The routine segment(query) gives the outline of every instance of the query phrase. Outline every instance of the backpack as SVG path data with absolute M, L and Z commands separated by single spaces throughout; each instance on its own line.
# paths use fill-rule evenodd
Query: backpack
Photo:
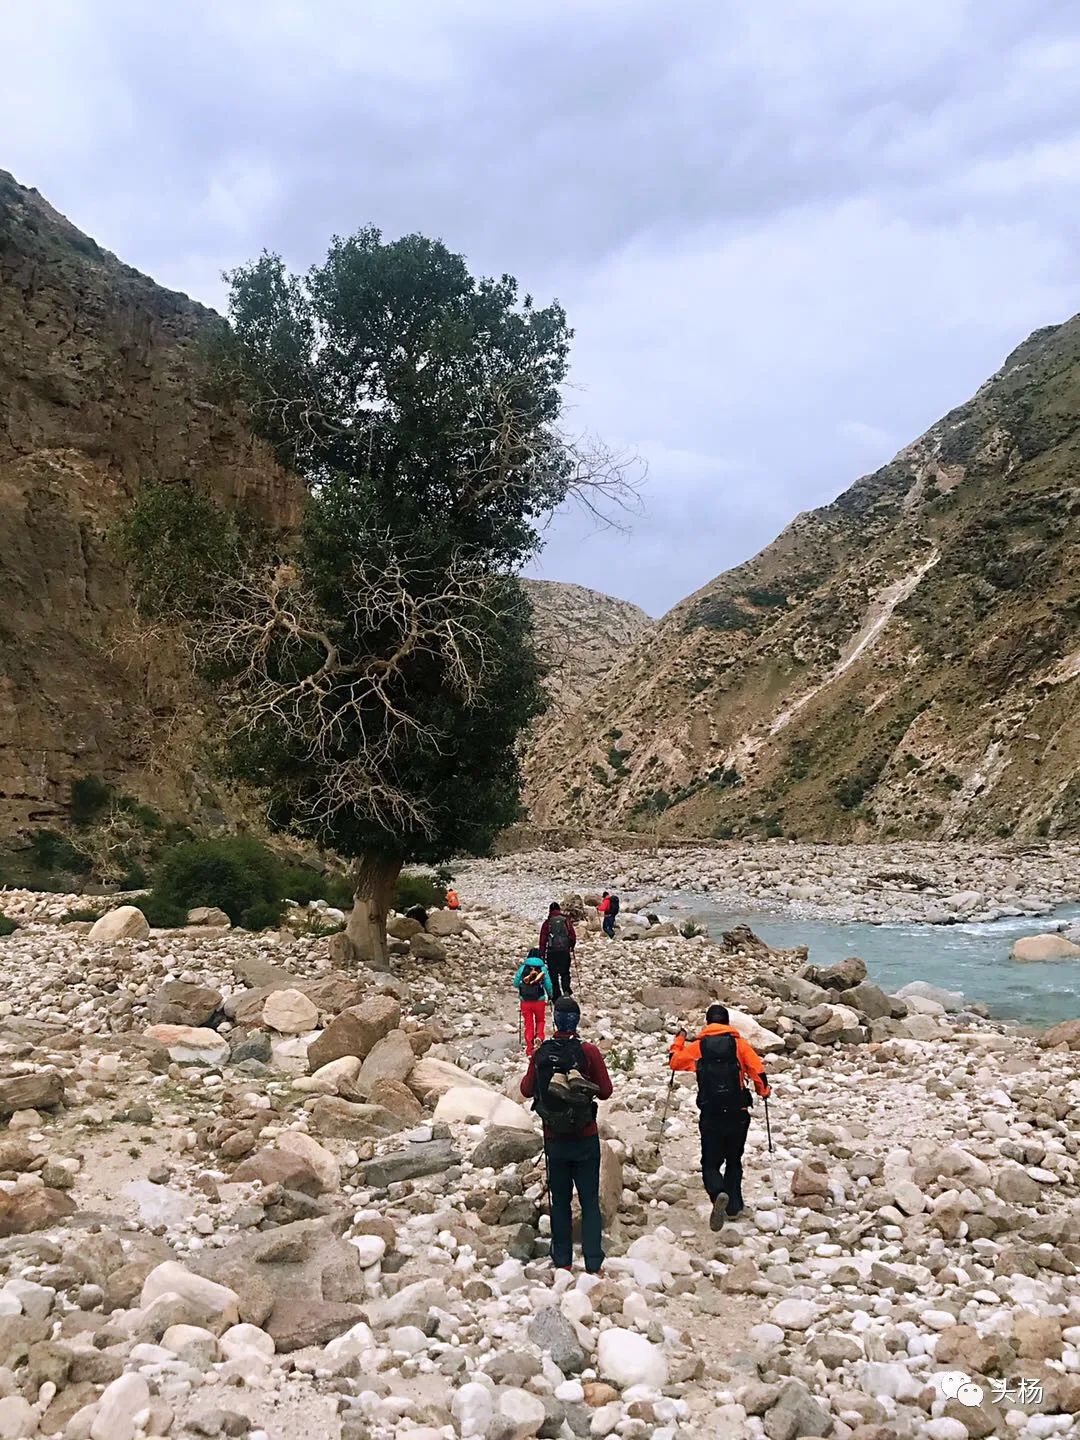
M 553 1075 L 575 1069 L 584 1075 L 588 1074 L 587 1061 L 580 1040 L 576 1037 L 550 1038 L 543 1042 L 536 1052 L 534 1058 L 536 1082 L 532 1108 L 542 1119 L 548 1131 L 557 1136 L 575 1136 L 596 1120 L 598 1108 L 592 1100 L 583 1096 L 571 1096 L 566 1099 L 549 1093 L 549 1085 Z
M 736 1036 L 732 1034 L 706 1035 L 700 1041 L 700 1057 L 696 1069 L 698 1091 L 697 1104 L 701 1111 L 730 1111 L 750 1107 L 750 1098 L 742 1083 L 741 1071 L 738 1060 Z
M 522 1001 L 537 1001 L 545 998 L 546 992 L 543 980 L 543 969 L 537 965 L 533 965 L 524 972 L 519 987 L 519 994 Z
M 547 950 L 549 954 L 561 955 L 570 953 L 570 940 L 568 923 L 565 916 L 558 914 L 549 917 L 548 924 L 548 933 Z
M 609 918 L 613 919 L 618 915 L 620 907 L 620 900 L 618 895 L 611 895 L 608 913 Z

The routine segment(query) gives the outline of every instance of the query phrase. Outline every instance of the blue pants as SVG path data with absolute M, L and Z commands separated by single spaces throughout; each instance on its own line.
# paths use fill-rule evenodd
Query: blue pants
M 602 924 L 602 928 L 605 934 L 610 938 L 614 939 L 615 923 L 616 916 L 605 914 Z
M 576 1188 L 581 1210 L 581 1241 L 586 1270 L 597 1271 L 603 1262 L 602 1222 L 599 1199 L 600 1159 L 599 1136 L 580 1137 L 554 1137 L 547 1140 L 545 1145 L 551 1203 L 552 1259 L 556 1266 L 571 1266 L 573 1257 L 571 1192 Z

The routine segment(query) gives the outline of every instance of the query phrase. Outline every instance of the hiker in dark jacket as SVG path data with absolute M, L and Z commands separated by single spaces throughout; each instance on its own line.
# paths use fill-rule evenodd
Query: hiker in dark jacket
M 555 1034 L 535 1051 L 520 1087 L 522 1095 L 533 1100 L 533 1107 L 544 1121 L 544 1142 L 551 1206 L 551 1254 L 554 1267 L 565 1270 L 572 1269 L 572 1194 L 576 1187 L 581 1211 L 582 1250 L 587 1272 L 599 1274 L 604 1258 L 599 1192 L 601 1156 L 595 1102 L 612 1096 L 612 1083 L 600 1050 L 577 1037 L 581 1009 L 571 996 L 556 1000 L 554 1010 Z
M 577 941 L 576 931 L 569 917 L 563 914 L 559 902 L 553 902 L 549 907 L 549 913 L 541 928 L 538 946 L 550 972 L 556 1000 L 563 995 L 570 995 L 572 991 L 571 976 L 571 965 Z
M 744 1207 L 742 1192 L 742 1158 L 750 1123 L 751 1086 L 766 1099 L 771 1093 L 762 1059 L 730 1023 L 729 1011 L 720 1003 L 708 1007 L 705 1027 L 692 1042 L 683 1030 L 678 1031 L 668 1054 L 672 1071 L 694 1071 L 697 1079 L 702 1178 L 713 1207 L 709 1227 L 715 1231 L 722 1228 L 725 1215 L 736 1216 Z
M 538 1043 L 543 1043 L 545 1036 L 546 1004 L 554 998 L 550 976 L 539 949 L 535 946 L 516 971 L 513 982 L 520 998 L 520 1011 L 523 1025 L 526 1055 L 531 1058 Z

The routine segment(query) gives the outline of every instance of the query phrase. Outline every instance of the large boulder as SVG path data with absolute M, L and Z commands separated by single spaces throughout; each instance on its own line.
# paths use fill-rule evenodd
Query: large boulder
M 539 1134 L 515 1125 L 509 1126 L 492 1124 L 473 1152 L 471 1158 L 474 1167 L 500 1169 L 507 1165 L 533 1159 L 537 1154 L 541 1143 Z
M 182 1064 L 203 1064 L 211 1066 L 219 1066 L 229 1057 L 230 1049 L 228 1041 L 212 1029 L 183 1025 L 162 1023 L 150 1025 L 143 1031 L 146 1037 L 157 1042 L 166 1049 L 171 1059 Z
M 394 1183 L 440 1173 L 461 1161 L 449 1140 L 432 1140 L 427 1142 L 411 1143 L 405 1149 L 364 1163 L 361 1167 L 362 1184 L 374 1188 L 385 1188 Z
M 867 977 L 867 968 L 864 961 L 858 957 L 850 957 L 827 967 L 809 966 L 804 972 L 804 978 L 825 989 L 846 990 L 864 982 Z
M 110 911 L 94 922 L 87 937 L 89 941 L 97 943 L 111 943 L 124 940 L 146 940 L 150 934 L 150 927 L 141 910 L 131 905 L 124 905 Z
M 339 1096 L 320 1096 L 310 1103 L 311 1125 L 313 1130 L 322 1137 L 352 1140 L 377 1139 L 398 1132 L 404 1128 L 405 1123 L 399 1115 L 380 1103 L 355 1103 Z
M 308 1157 L 289 1149 L 270 1147 L 243 1161 L 233 1173 L 232 1179 L 238 1183 L 260 1183 L 265 1189 L 279 1184 L 287 1189 L 314 1197 L 322 1193 L 325 1188 L 322 1178 Z
M 643 987 L 635 997 L 645 1008 L 659 1011 L 665 1015 L 693 1019 L 698 1012 L 703 1012 L 715 999 L 709 991 L 683 986 L 650 986 Z
M 222 993 L 211 987 L 178 980 L 167 980 L 159 986 L 149 1004 L 148 1015 L 150 1022 L 201 1027 L 207 1024 L 222 1004 Z
M 51 1109 L 63 1103 L 65 1096 L 64 1082 L 58 1071 L 50 1069 L 21 1075 L 10 1076 L 0 1079 L 0 1117 L 8 1116 L 20 1110 L 30 1110 Z
M 786 1048 L 782 1037 L 764 1027 L 750 1015 L 736 1008 L 729 1007 L 729 1022 L 750 1045 L 761 1054 Z
M 1016 940 L 1010 951 L 1010 958 L 1018 961 L 1033 962 L 1080 959 L 1080 945 L 1074 944 L 1059 932 L 1023 937 Z
M 1039 1038 L 1038 1044 L 1043 1048 L 1063 1047 L 1072 1051 L 1080 1051 L 1080 1019 L 1073 1019 L 1064 1021 L 1046 1030 Z
M 619 1327 L 613 1327 L 601 1332 L 597 1346 L 597 1368 L 599 1375 L 622 1390 L 639 1385 L 658 1390 L 662 1389 L 668 1382 L 668 1365 L 662 1348 L 637 1332 Z
M 964 998 L 962 992 L 950 991 L 921 980 L 917 980 L 908 983 L 895 992 L 898 997 L 904 999 L 913 996 L 940 1004 L 946 1012 L 953 1013 L 962 1008 Z
M 471 1084 L 451 1087 L 439 1097 L 434 1114 L 436 1120 L 489 1124 L 516 1128 L 522 1130 L 534 1131 L 534 1121 L 531 1113 L 511 1099 L 492 1090 Z
M 310 1031 L 318 1024 L 319 1012 L 314 1002 L 298 989 L 288 988 L 271 992 L 264 1001 L 261 1018 L 265 1026 L 280 1033 L 291 1035 L 300 1035 Z
M 445 947 L 431 935 L 422 931 L 413 936 L 409 943 L 411 953 L 417 958 L 425 961 L 443 963 L 447 958 L 447 953 Z
M 65 1191 L 43 1186 L 0 1194 L 0 1237 L 26 1234 L 49 1228 L 75 1212 L 77 1206 Z
M 901 1012 L 906 1013 L 906 1007 L 902 1001 L 898 1003 L 875 984 L 868 981 L 863 981 L 844 990 L 844 1004 L 852 1007 L 870 1019 L 893 1018 L 902 1018 Z
M 417 1060 L 408 1078 L 409 1087 L 420 1100 L 437 1099 L 452 1088 L 459 1086 L 472 1087 L 494 1091 L 495 1087 L 450 1062 L 425 1056 Z
M 400 1003 L 395 997 L 387 995 L 372 995 L 360 1003 L 343 1010 L 307 1048 L 309 1070 L 314 1071 L 331 1061 L 346 1055 L 353 1055 L 365 1059 L 377 1042 L 400 1025 L 401 1013 Z
M 429 935 L 441 938 L 458 936 L 463 933 L 466 923 L 460 912 L 442 909 L 434 911 L 428 916 L 426 930 Z
M 387 922 L 387 934 L 391 938 L 407 942 L 422 931 L 424 927 L 416 918 L 404 915 L 392 915 Z
M 200 927 L 231 928 L 231 922 L 228 915 L 218 907 L 208 906 L 199 906 L 188 911 L 187 918 L 187 926 Z
M 376 1085 L 382 1081 L 404 1082 L 415 1064 L 416 1058 L 406 1032 L 399 1028 L 391 1031 L 376 1043 L 363 1061 L 356 1082 L 356 1088 L 363 1097 L 370 1097 Z

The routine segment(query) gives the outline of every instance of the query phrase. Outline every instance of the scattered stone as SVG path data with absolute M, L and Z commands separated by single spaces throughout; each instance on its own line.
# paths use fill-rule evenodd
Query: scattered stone
M 312 1030 L 318 1022 L 318 1008 L 304 993 L 296 989 L 275 990 L 265 998 L 262 1009 L 262 1021 L 269 1028 L 283 1034 L 298 1035 Z
M 150 927 L 141 910 L 132 905 L 123 905 L 108 912 L 93 923 L 87 937 L 90 942 L 104 944 L 127 940 L 139 941 L 148 939 L 150 935 Z

